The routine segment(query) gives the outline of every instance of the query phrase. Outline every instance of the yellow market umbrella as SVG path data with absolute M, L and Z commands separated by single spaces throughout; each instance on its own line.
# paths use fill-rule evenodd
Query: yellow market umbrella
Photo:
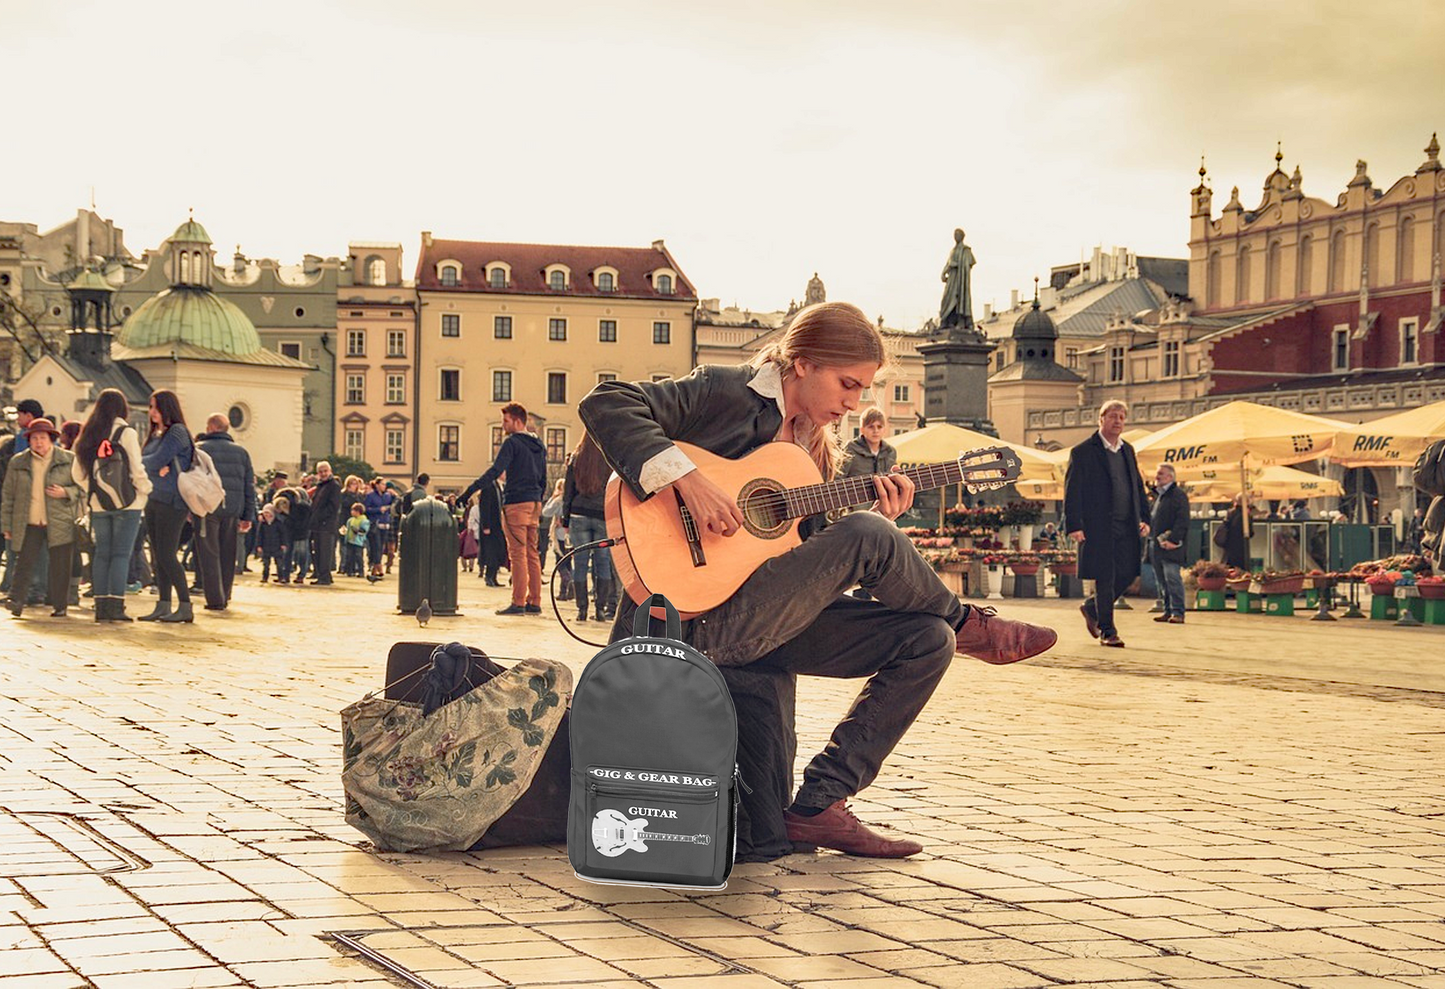
M 1020 495 L 1027 499 L 1040 501 L 1059 500 L 1064 499 L 1064 485 L 1062 480 L 1046 479 L 1021 479 L 1015 482 L 1015 486 Z
M 1153 431 L 1141 428 L 1125 429 L 1120 437 L 1131 445 L 1136 447 L 1145 438 L 1152 435 Z
M 1134 445 L 1140 468 L 1147 475 L 1152 474 L 1162 462 L 1173 463 L 1177 468 L 1238 466 L 1248 460 L 1251 465 L 1290 464 L 1322 457 L 1330 450 L 1336 433 L 1353 427 L 1340 421 L 1242 401 L 1233 401 L 1153 433 Z
M 1329 458 L 1348 467 L 1385 466 L 1412 466 L 1419 455 L 1430 443 L 1445 437 L 1445 400 L 1342 429 L 1336 436 Z
M 1286 500 L 1342 496 L 1343 486 L 1337 481 L 1283 465 L 1271 465 L 1249 469 L 1247 479 L 1248 490 L 1251 497 L 1278 500 Z M 1179 479 L 1195 500 L 1227 501 L 1240 491 L 1240 479 L 1237 467 L 1221 470 L 1193 470 L 1180 472 Z

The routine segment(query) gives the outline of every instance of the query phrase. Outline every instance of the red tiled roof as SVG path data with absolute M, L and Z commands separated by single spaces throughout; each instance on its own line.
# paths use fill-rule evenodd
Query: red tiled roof
M 423 245 L 418 262 L 415 285 L 422 290 L 450 290 L 502 294 L 527 294 L 696 300 L 696 291 L 665 248 L 639 248 L 497 243 L 434 239 L 429 246 Z M 570 270 L 569 287 L 564 293 L 548 289 L 544 273 L 547 266 L 562 263 Z M 500 261 L 510 266 L 511 278 L 507 289 L 491 288 L 484 266 Z M 457 287 L 441 286 L 436 265 L 446 259 L 460 262 L 462 269 Z M 656 292 L 649 274 L 665 267 L 677 273 L 672 294 Z M 598 291 L 591 273 L 602 266 L 617 269 L 615 292 Z

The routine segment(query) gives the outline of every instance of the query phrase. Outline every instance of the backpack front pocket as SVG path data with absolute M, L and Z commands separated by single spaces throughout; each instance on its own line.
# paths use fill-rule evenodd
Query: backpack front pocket
M 583 858 L 589 878 L 685 885 L 718 885 L 725 874 L 720 863 L 731 858 L 731 848 L 720 849 L 718 835 L 727 833 L 725 818 L 720 818 L 721 790 L 716 777 L 627 770 L 592 770 L 588 774 L 585 807 L 586 846 Z M 598 779 L 598 772 L 619 775 L 612 779 Z M 656 780 L 688 781 L 674 783 Z

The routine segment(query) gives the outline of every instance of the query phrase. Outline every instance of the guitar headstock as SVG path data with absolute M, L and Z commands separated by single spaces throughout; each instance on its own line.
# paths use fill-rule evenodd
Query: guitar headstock
M 1021 460 L 1009 446 L 992 446 L 959 453 L 958 461 L 962 474 L 962 484 L 970 493 L 1001 488 L 1017 479 L 1021 470 Z

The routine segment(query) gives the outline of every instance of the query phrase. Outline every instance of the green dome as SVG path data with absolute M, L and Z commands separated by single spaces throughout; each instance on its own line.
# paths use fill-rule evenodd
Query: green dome
M 138 349 L 179 342 L 233 355 L 251 354 L 262 349 L 260 337 L 252 322 L 238 307 L 207 289 L 189 286 L 175 286 L 150 298 L 134 311 L 121 328 L 117 340 L 122 346 Z
M 193 219 L 189 219 L 179 226 L 170 238 L 171 242 L 198 242 L 211 245 L 212 241 L 205 229 Z
M 115 292 L 116 288 L 109 283 L 99 272 L 86 268 L 78 276 L 67 285 L 67 289 L 74 291 L 92 291 Z

